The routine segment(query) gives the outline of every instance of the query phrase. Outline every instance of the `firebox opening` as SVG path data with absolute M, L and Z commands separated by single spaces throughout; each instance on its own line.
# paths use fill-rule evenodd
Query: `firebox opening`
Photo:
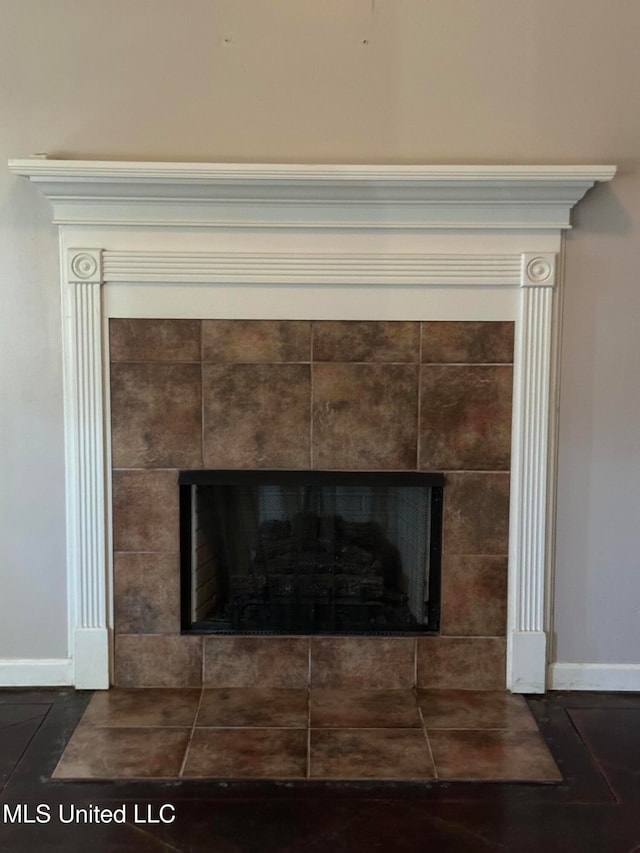
M 182 631 L 191 633 L 396 634 L 438 632 L 440 616 L 440 581 L 443 475 L 408 472 L 269 471 L 189 471 L 180 474 L 181 596 Z

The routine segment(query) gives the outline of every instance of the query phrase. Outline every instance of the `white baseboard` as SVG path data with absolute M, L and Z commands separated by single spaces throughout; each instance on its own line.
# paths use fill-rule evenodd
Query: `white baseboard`
M 0 659 L 0 687 L 35 687 L 68 686 L 73 685 L 73 674 L 72 661 L 68 659 Z
M 569 663 L 554 663 L 549 666 L 548 677 L 548 687 L 552 690 L 616 691 L 640 691 L 640 664 L 591 664 Z

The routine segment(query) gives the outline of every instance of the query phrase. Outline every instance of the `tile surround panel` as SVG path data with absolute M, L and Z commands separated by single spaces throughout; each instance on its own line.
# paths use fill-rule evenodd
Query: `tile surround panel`
M 504 687 L 513 324 L 497 322 L 417 322 L 154 320 L 114 319 L 110 323 L 116 659 L 115 684 L 125 687 L 183 687 L 283 689 L 323 688 L 400 689 L 412 686 L 493 689 Z M 409 638 L 180 636 L 174 592 L 178 583 L 178 470 L 198 468 L 251 468 L 442 471 L 445 475 L 442 619 L 442 637 Z

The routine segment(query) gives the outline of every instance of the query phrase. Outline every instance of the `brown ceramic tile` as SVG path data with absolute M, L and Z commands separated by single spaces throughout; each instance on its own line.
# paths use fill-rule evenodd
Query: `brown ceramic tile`
M 448 322 L 431 321 L 422 323 L 422 363 L 510 363 L 513 359 L 514 324 L 510 322 L 484 321 L 454 321 Z
M 202 684 L 202 638 L 193 636 L 131 635 L 117 635 L 115 641 L 115 684 L 119 687 L 196 687 Z
M 263 363 L 286 362 L 308 362 L 310 358 L 311 326 L 310 321 L 223 320 L 205 320 L 202 327 L 203 345 L 203 361 L 223 363 Z
M 429 731 L 429 738 L 439 779 L 471 780 L 560 782 L 562 777 L 539 732 L 502 730 L 450 731 Z
M 390 690 L 312 689 L 310 696 L 310 725 L 314 728 L 407 728 L 422 727 L 414 690 Z
M 205 638 L 204 682 L 206 686 L 219 688 L 242 687 L 306 689 L 308 685 L 309 638 L 300 637 L 295 638 L 226 636 L 211 636 Z
M 261 728 L 227 729 L 197 728 L 194 732 L 183 774 L 184 777 L 217 778 L 279 778 L 290 779 L 306 777 L 307 759 L 307 729 L 277 729 Z
M 313 361 L 354 362 L 417 362 L 419 357 L 419 323 L 411 322 L 360 321 L 321 321 L 313 323 Z
M 420 451 L 419 465 L 424 470 L 508 470 L 510 460 L 512 390 L 512 367 L 507 365 L 488 366 L 426 365 L 421 368 L 420 421 Z
M 109 325 L 110 347 L 110 357 L 112 362 L 123 362 L 183 361 L 196 362 L 200 360 L 200 320 L 154 319 L 111 319 Z
M 209 688 L 204 690 L 197 720 L 197 726 L 216 727 L 275 727 L 306 728 L 308 715 L 308 691 L 299 689 L 255 688 L 238 688 L 216 689 Z
M 106 727 L 191 727 L 194 722 L 200 696 L 200 689 L 127 689 L 113 688 L 107 691 L 95 692 L 81 720 L 81 724 Z
M 116 553 L 114 557 L 114 617 L 116 633 L 167 634 L 176 634 L 180 632 L 180 583 L 178 554 L 152 553 Z
M 425 726 L 428 730 L 435 729 L 509 729 L 513 731 L 537 731 L 536 723 L 523 697 L 511 694 L 505 691 L 437 690 L 418 690 L 418 700 L 421 708 Z
M 157 551 L 176 552 L 179 535 L 179 496 L 177 471 L 113 471 L 113 531 L 115 551 Z
M 441 633 L 445 635 L 462 636 L 503 636 L 506 632 L 507 604 L 507 558 L 490 556 L 463 556 L 445 555 L 442 568 L 441 617 Z
M 508 550 L 509 504 L 509 473 L 447 473 L 444 494 L 443 550 L 446 555 L 461 554 L 506 555 Z
M 314 364 L 313 371 L 314 394 L 313 411 L 313 467 L 331 469 L 413 469 L 416 465 L 417 439 L 417 368 L 411 365 L 371 364 Z
M 203 365 L 204 423 L 204 456 L 205 468 L 310 468 L 310 463 L 310 367 L 306 365 L 241 364 L 227 365 Z
M 200 365 L 182 364 L 113 364 L 111 370 L 112 461 L 115 468 L 168 467 L 185 468 L 200 467 L 202 460 L 202 414 Z
M 428 746 L 423 731 L 415 729 L 368 729 L 312 730 L 310 748 L 310 777 L 318 779 L 399 779 L 408 780 L 434 778 L 434 770 Z
M 361 637 L 341 637 L 331 638 L 311 637 L 311 684 L 313 688 L 383 689 L 406 689 L 414 686 L 414 664 L 415 638 Z
M 127 728 L 101 727 L 80 725 L 74 733 L 53 775 L 58 779 L 170 778 L 178 777 L 190 734 L 190 728 Z
M 473 638 L 423 637 L 418 639 L 417 675 L 419 687 L 430 689 L 504 690 L 506 674 L 506 641 L 501 638 Z

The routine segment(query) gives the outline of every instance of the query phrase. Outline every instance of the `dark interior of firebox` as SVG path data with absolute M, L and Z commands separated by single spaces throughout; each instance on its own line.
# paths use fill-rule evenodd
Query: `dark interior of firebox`
M 238 633 L 351 634 L 434 632 L 438 629 L 442 490 L 442 478 L 437 475 L 373 473 L 312 472 L 242 472 L 185 472 L 181 476 L 182 631 Z

